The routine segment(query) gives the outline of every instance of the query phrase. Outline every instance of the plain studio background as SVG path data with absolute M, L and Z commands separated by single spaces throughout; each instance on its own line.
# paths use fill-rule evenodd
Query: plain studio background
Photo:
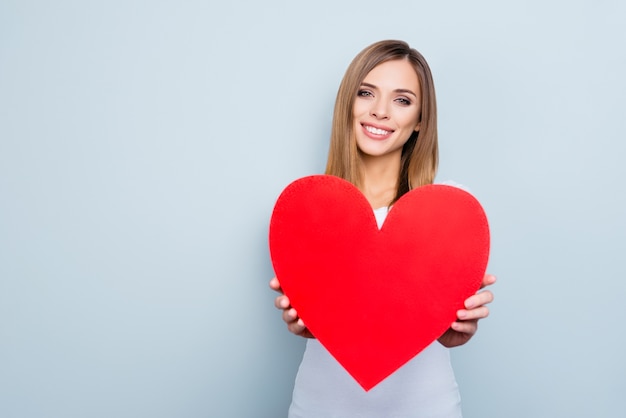
M 98 2 L 1 0 L 0 7 L 0 415 L 4 417 L 284 417 L 304 341 L 287 333 L 266 284 L 273 274 L 267 248 L 267 226 L 274 202 L 281 190 L 293 179 L 324 170 L 334 95 L 350 59 L 365 46 L 380 39 L 403 38 L 427 57 L 434 73 L 439 102 L 441 154 L 439 180 L 453 179 L 470 187 L 490 215 L 493 248 L 489 271 L 499 276 L 491 317 L 482 322 L 477 338 L 452 353 L 467 417 L 621 417 L 626 380 L 626 361 L 623 355 L 626 287 L 623 254 L 626 235 L 624 186 L 626 62 L 623 1 L 438 2 L 322 1 L 313 2 L 121 1 Z

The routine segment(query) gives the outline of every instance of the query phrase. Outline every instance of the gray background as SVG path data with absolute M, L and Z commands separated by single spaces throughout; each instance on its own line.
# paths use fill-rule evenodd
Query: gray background
M 288 334 L 272 304 L 273 294 L 266 285 L 272 274 L 267 247 L 267 226 L 273 203 L 283 187 L 295 178 L 323 171 L 334 95 L 347 64 L 359 50 L 378 39 L 403 38 L 427 56 L 436 78 L 440 115 L 441 164 L 438 180 L 452 179 L 469 186 L 483 204 L 491 221 L 493 248 L 489 271 L 499 276 L 492 314 L 469 345 L 452 351 L 467 417 L 622 417 L 626 377 L 623 299 L 626 295 L 623 243 L 626 237 L 624 188 L 626 65 L 625 6 L 620 1 L 433 2 L 397 1 L 235 2 L 199 1 L 0 1 L 0 415 L 4 417 L 284 417 L 304 341 Z

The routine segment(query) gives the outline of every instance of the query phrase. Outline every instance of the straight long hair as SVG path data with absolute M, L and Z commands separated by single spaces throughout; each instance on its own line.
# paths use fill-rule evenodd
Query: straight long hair
M 401 164 L 395 196 L 391 204 L 413 188 L 433 183 L 438 163 L 437 121 L 436 102 L 434 84 L 429 66 L 423 56 L 405 42 L 396 40 L 386 40 L 372 44 L 359 53 L 350 64 L 339 87 L 334 110 L 326 174 L 337 176 L 346 180 L 358 187 L 362 186 L 362 163 L 355 137 L 353 109 L 356 96 L 361 84 L 369 72 L 377 66 L 385 62 L 395 60 L 407 60 L 413 67 L 417 75 L 421 90 L 421 111 L 419 116 L 420 130 L 413 133 L 402 149 Z

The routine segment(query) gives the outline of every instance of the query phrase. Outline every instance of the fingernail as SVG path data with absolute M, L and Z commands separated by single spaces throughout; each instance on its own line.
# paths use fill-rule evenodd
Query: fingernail
M 467 312 L 463 310 L 461 310 L 457 312 L 457 316 L 459 319 L 463 319 L 467 317 Z

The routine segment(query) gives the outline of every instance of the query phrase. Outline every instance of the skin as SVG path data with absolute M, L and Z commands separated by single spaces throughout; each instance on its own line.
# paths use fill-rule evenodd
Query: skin
M 395 196 L 403 146 L 414 131 L 420 131 L 420 115 L 421 91 L 418 78 L 412 66 L 405 60 L 393 60 L 378 65 L 365 77 L 358 91 L 353 110 L 354 130 L 363 165 L 363 183 L 360 189 L 372 207 L 377 208 L 389 205 Z M 444 346 L 453 347 L 465 344 L 477 331 L 478 321 L 489 316 L 489 310 L 486 305 L 493 301 L 493 293 L 488 290 L 483 290 L 465 300 L 464 304 L 465 308 L 457 311 L 457 319 L 438 340 Z M 275 299 L 275 306 L 282 311 L 282 317 L 290 332 L 308 338 L 315 338 L 291 306 L 288 297 L 283 294 L 278 279 L 275 277 L 270 280 L 270 288 L 280 293 Z M 495 276 L 487 274 L 483 277 L 482 288 L 493 284 L 496 280 Z
M 418 78 L 410 64 L 404 60 L 396 60 L 383 63 L 374 68 L 364 79 L 357 93 L 353 111 L 354 125 L 356 140 L 361 156 L 363 171 L 363 183 L 360 189 L 374 209 L 387 206 L 395 196 L 401 161 L 402 148 L 413 132 L 419 130 L 421 91 Z M 382 135 L 368 132 L 367 128 L 378 128 L 388 133 Z

